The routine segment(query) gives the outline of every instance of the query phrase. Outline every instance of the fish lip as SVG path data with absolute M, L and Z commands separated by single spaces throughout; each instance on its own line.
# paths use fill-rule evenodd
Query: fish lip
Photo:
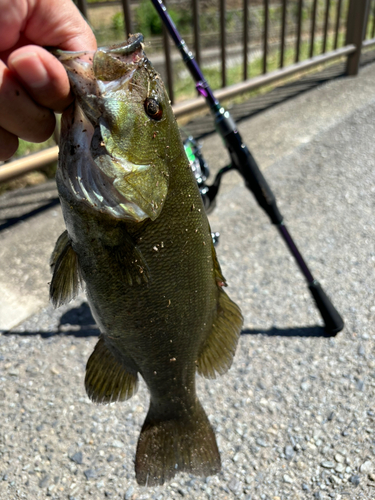
M 129 36 L 128 41 L 110 46 L 97 47 L 97 50 L 89 51 L 67 51 L 56 48 L 49 48 L 50 52 L 61 62 L 67 72 L 73 93 L 80 100 L 84 100 L 84 94 L 99 96 L 104 95 L 104 90 L 99 82 L 107 83 L 116 82 L 117 78 L 109 78 L 105 68 L 102 67 L 100 61 L 103 61 L 103 57 L 113 61 L 120 59 L 124 65 L 129 65 L 129 74 L 132 66 L 137 65 L 146 59 L 143 50 L 143 36 L 140 32 Z
M 100 51 L 109 54 L 124 56 L 129 55 L 133 53 L 137 50 L 142 47 L 144 39 L 143 35 L 140 33 L 138 33 L 130 36 L 124 44 L 119 44 L 111 46 L 102 46 L 97 48 L 97 50 L 89 51 L 68 51 L 57 48 L 51 47 L 46 47 L 48 51 L 52 53 L 65 67 L 67 62 L 77 58 L 81 58 L 85 56 L 94 56 L 95 53 Z
M 131 54 L 141 47 L 144 40 L 144 36 L 140 33 L 135 34 L 130 36 L 125 45 L 122 44 L 115 46 L 106 47 L 106 46 L 98 48 L 98 51 L 102 51 L 106 53 L 125 56 Z

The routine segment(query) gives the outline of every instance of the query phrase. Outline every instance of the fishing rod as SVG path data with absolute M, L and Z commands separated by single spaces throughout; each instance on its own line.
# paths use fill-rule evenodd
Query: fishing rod
M 191 74 L 196 83 L 196 88 L 199 94 L 204 97 L 214 117 L 216 130 L 222 138 L 231 158 L 231 164 L 219 172 L 212 186 L 208 186 L 205 195 L 208 204 L 213 201 L 218 191 L 221 178 L 223 174 L 230 170 L 237 169 L 244 179 L 246 187 L 252 192 L 258 203 L 269 216 L 271 223 L 275 225 L 294 258 L 306 280 L 309 289 L 319 310 L 325 325 L 325 330 L 328 336 L 333 336 L 343 329 L 344 321 L 326 294 L 318 281 L 314 278 L 291 236 L 284 222 L 283 217 L 278 209 L 275 197 L 250 151 L 243 142 L 235 123 L 229 112 L 222 107 L 212 91 L 193 55 L 179 33 L 162 0 L 151 0 L 174 42 Z

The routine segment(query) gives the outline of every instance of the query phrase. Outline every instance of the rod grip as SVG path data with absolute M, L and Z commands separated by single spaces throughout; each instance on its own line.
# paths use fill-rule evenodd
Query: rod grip
M 315 280 L 308 285 L 308 286 L 313 297 L 320 312 L 322 317 L 325 324 L 325 329 L 328 336 L 334 336 L 343 329 L 344 325 L 344 321 L 326 294 L 318 281 Z

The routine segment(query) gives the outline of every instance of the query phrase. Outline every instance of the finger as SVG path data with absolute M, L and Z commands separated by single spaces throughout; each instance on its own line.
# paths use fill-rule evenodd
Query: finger
M 21 48 L 13 52 L 8 59 L 8 66 L 30 95 L 37 103 L 45 107 L 52 109 L 56 112 L 61 112 L 71 103 L 72 99 L 69 82 L 66 72 L 62 64 L 51 54 L 41 47 L 29 45 Z
M 0 127 L 0 162 L 9 159 L 16 151 L 18 147 L 18 139 L 15 135 Z
M 55 117 L 51 110 L 39 105 L 32 99 L 6 66 L 0 60 L 0 126 L 9 132 L 25 140 L 35 142 L 41 142 L 48 139 L 53 132 L 55 125 Z
M 97 46 L 95 36 L 77 8 L 71 0 L 60 0 L 59 2 L 48 0 L 42 0 L 34 3 L 34 9 L 25 30 L 25 36 L 40 45 L 49 46 L 55 46 L 67 50 L 77 51 L 84 50 L 96 50 Z
M 0 34 L 0 51 L 7 51 L 16 46 L 20 46 L 19 40 L 24 39 L 28 43 L 33 43 L 43 46 L 55 46 L 67 50 L 77 51 L 82 50 L 96 50 L 96 40 L 90 28 L 74 4 L 71 0 L 61 0 L 57 1 L 45 0 L 32 1 L 22 0 L 0 0 Z

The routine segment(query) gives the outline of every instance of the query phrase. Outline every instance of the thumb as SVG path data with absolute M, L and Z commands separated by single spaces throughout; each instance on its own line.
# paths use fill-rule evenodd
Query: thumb
M 72 99 L 69 82 L 66 72 L 62 64 L 50 53 L 41 47 L 34 45 L 28 45 L 14 51 L 8 58 L 8 67 L 35 101 L 39 104 L 56 112 L 62 112 L 70 103 Z

